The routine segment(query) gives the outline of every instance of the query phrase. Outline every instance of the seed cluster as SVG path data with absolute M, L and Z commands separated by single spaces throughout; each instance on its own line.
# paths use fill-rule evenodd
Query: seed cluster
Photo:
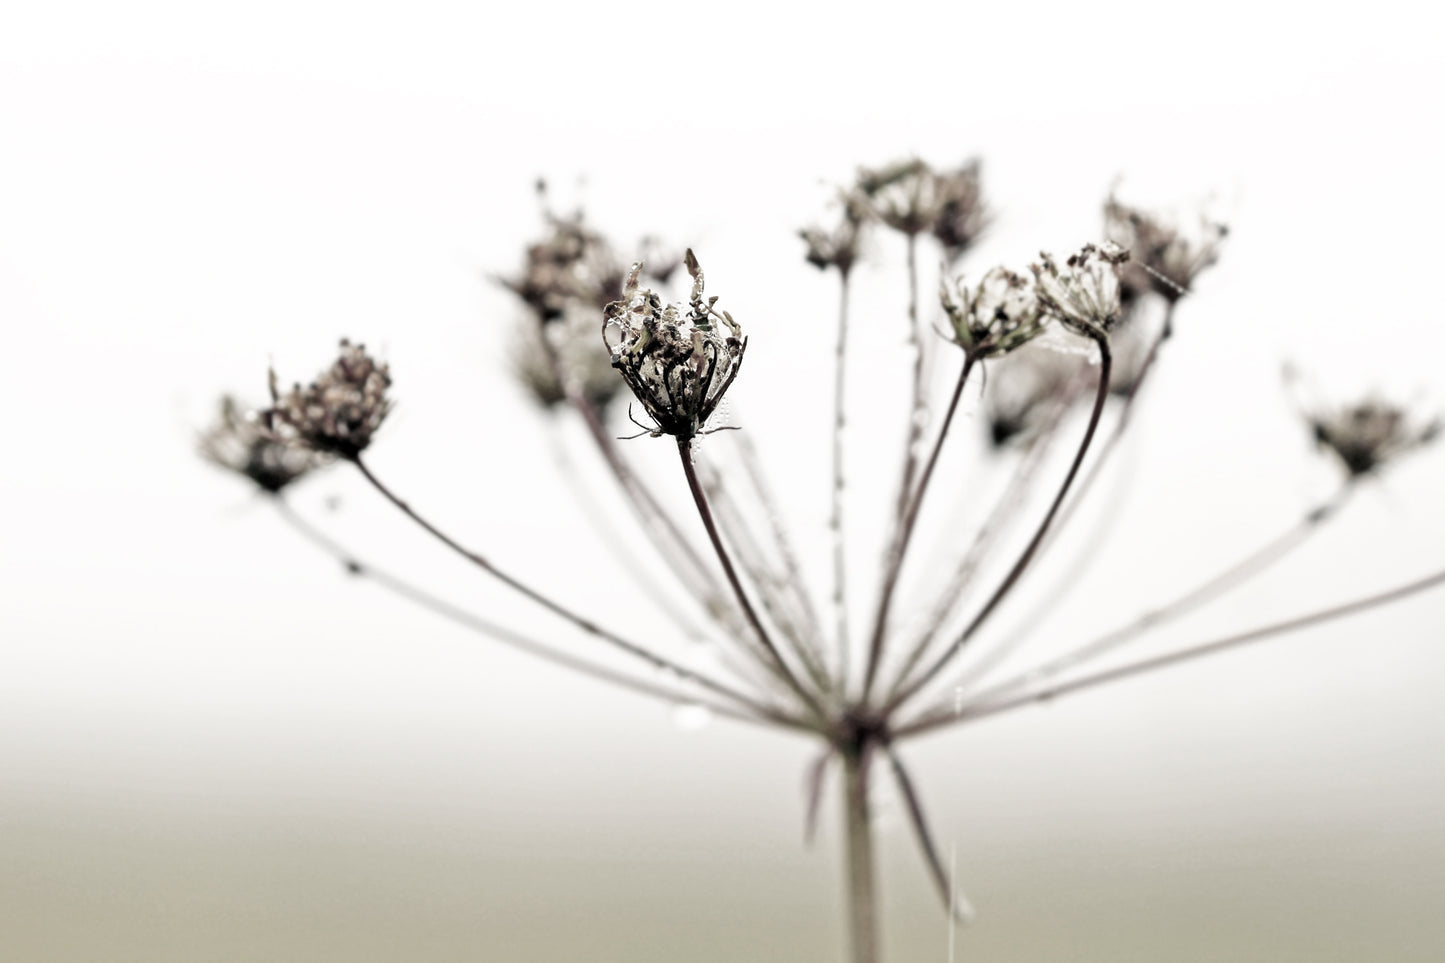
M 976 286 L 968 287 L 959 279 L 950 284 L 945 278 L 940 284 L 940 300 L 953 328 L 955 342 L 979 359 L 1006 353 L 1026 343 L 1044 331 L 1046 316 L 1034 285 L 1029 279 L 1004 267 L 995 267 L 987 272 Z
M 262 414 L 262 423 L 277 438 L 303 445 L 314 451 L 346 458 L 354 458 L 365 450 L 393 406 L 386 395 L 391 382 L 387 365 L 376 363 L 361 345 L 341 339 L 339 354 L 333 365 L 306 387 L 298 383 L 283 395 L 278 391 L 276 373 L 270 372 L 273 407 Z
M 1442 431 L 1440 419 L 1421 425 L 1411 420 L 1404 409 L 1377 397 L 1370 397 L 1358 403 L 1343 406 L 1335 410 L 1318 412 L 1307 417 L 1317 443 L 1337 456 L 1350 475 L 1356 477 L 1368 474 L 1388 460 L 1431 441 Z
M 1089 243 L 1069 257 L 1061 268 L 1048 253 L 1040 253 L 1040 263 L 1030 266 L 1036 278 L 1036 294 L 1048 312 L 1067 327 L 1085 336 L 1098 337 L 1109 331 L 1118 319 L 1121 311 L 1120 266 L 1129 260 L 1129 252 L 1107 241 L 1102 247 Z
M 668 434 L 684 440 L 698 435 L 738 373 L 746 343 L 739 327 L 728 313 L 715 310 L 716 296 L 703 301 L 704 276 L 696 258 L 689 248 L 684 261 L 694 282 L 689 303 L 664 303 L 658 293 L 638 285 L 643 264 L 635 264 L 624 285 L 623 299 L 607 305 L 602 329 L 603 339 L 611 354 L 611 362 L 656 424 L 654 435 Z
M 265 430 L 253 416 L 230 395 L 221 398 L 217 422 L 199 438 L 201 455 L 214 464 L 250 479 L 256 486 L 269 493 L 277 493 L 326 461 L 313 451 L 282 439 Z

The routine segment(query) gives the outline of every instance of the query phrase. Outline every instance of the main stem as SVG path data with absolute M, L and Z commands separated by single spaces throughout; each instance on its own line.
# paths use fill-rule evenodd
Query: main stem
M 847 867 L 847 902 L 850 963 L 880 963 L 876 873 L 876 862 L 869 804 L 870 746 L 866 743 L 841 749 L 844 771 L 845 848 Z

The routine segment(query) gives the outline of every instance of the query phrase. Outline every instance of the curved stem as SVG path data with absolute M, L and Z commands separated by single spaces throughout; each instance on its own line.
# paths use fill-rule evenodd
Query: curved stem
M 1095 400 L 1081 444 L 1057 494 L 1035 533 L 1011 569 L 987 602 L 954 642 L 910 684 L 901 680 L 899 686 L 887 702 L 885 712 L 893 711 L 931 682 L 965 645 L 1017 583 L 1036 554 L 1071 487 L 1094 438 L 1107 397 L 1112 361 L 1106 334 L 1100 333 L 1092 337 L 1100 350 L 1099 379 Z
M 481 555 L 466 548 L 436 527 L 413 509 L 380 481 L 358 455 L 349 459 L 376 490 L 419 526 L 449 548 L 510 588 L 547 610 L 570 622 L 580 629 L 654 666 L 732 700 L 770 718 L 776 718 L 780 713 L 727 685 L 672 661 L 642 646 L 625 639 L 567 608 L 502 571 Z
M 719 534 L 705 493 L 699 481 L 692 456 L 690 439 L 677 438 L 677 447 L 687 481 L 700 517 L 738 602 L 767 655 L 767 661 L 781 678 L 818 717 L 823 717 L 822 709 L 816 698 L 801 684 L 781 655 L 748 598 Z
M 600 454 L 617 481 L 635 517 L 666 563 L 666 568 L 701 605 L 704 611 L 727 628 L 736 632 L 741 627 L 712 573 L 673 519 L 643 482 L 630 468 L 617 447 L 616 440 L 606 429 L 600 412 L 592 402 L 576 390 L 563 368 L 559 353 L 543 332 L 541 342 L 557 383 L 563 386 L 569 403 L 581 417 Z
M 1194 660 L 1247 644 L 1351 615 L 1400 600 L 1445 584 L 1445 569 L 1395 588 L 1327 608 L 1208 642 L 1196 644 L 1168 654 L 1140 660 L 993 703 L 964 707 L 957 711 L 936 709 L 895 730 L 895 737 L 902 738 L 956 723 L 999 714 L 1034 703 L 1050 701 L 1063 696 Z
M 594 496 L 592 488 L 568 454 L 565 443 L 558 431 L 561 424 L 550 418 L 547 425 L 549 442 L 560 474 L 566 480 L 581 511 L 601 541 L 613 555 L 619 566 L 636 584 L 638 589 L 651 589 L 646 580 L 650 577 L 650 568 L 629 549 L 628 542 L 624 535 L 608 522 L 608 514 Z M 655 604 L 683 633 L 699 641 L 708 640 L 707 632 L 676 604 L 671 593 L 647 591 L 642 593 L 648 602 Z M 667 565 L 668 570 L 676 572 L 672 565 Z
M 1077 508 L 1082 503 L 1116 450 L 1124 433 L 1131 423 L 1137 399 L 1157 361 L 1164 343 L 1172 336 L 1174 304 L 1172 300 L 1168 305 L 1160 330 L 1150 345 L 1130 392 L 1124 399 L 1113 427 L 1101 446 L 1089 471 L 1080 482 L 1074 497 L 1064 508 L 1054 528 L 1054 537 L 1064 530 Z
M 932 610 L 926 625 L 899 668 L 896 678 L 905 679 L 924 657 L 965 594 L 965 589 L 997 539 L 1017 514 L 1017 508 L 1031 487 L 1032 477 L 1042 463 L 1054 435 L 1049 427 L 1032 441 L 1016 467 L 1008 484 L 995 503 L 953 572 Z M 1051 421 L 1054 426 L 1063 412 L 1062 406 Z
M 281 494 L 270 497 L 279 515 L 299 534 L 342 564 L 351 575 L 368 579 L 380 587 L 405 600 L 452 622 L 500 643 L 556 665 L 633 692 L 673 704 L 700 704 L 719 716 L 743 722 L 785 724 L 785 720 L 742 711 L 695 695 L 653 684 L 574 657 L 512 630 L 482 618 L 381 569 L 360 560 L 347 549 L 300 516 Z
M 880 662 L 891 604 L 901 572 L 903 562 L 933 473 L 938 461 L 968 378 L 976 359 L 972 352 L 965 352 L 964 361 L 942 425 L 899 529 L 896 541 L 890 555 L 869 647 L 862 699 L 865 704 L 870 695 Z
M 797 598 L 785 590 L 797 576 L 779 575 L 769 565 L 764 553 L 739 507 L 718 473 L 695 464 L 720 532 L 733 547 L 736 563 L 751 581 L 763 610 L 771 618 L 781 637 L 802 662 L 805 670 L 821 691 L 828 691 L 831 684 L 824 671 L 820 658 L 809 641 L 806 616 L 799 618 L 796 605 L 788 604 Z
M 1144 614 L 1129 624 L 1119 627 L 1076 649 L 1003 681 L 970 698 L 970 702 L 987 703 L 1026 686 L 1036 684 L 1086 663 L 1131 641 L 1147 631 L 1185 614 L 1224 594 L 1251 576 L 1263 571 L 1300 545 L 1326 521 L 1335 515 L 1353 490 L 1353 484 L 1348 481 L 1334 496 L 1309 511 L 1292 527 L 1195 588 Z

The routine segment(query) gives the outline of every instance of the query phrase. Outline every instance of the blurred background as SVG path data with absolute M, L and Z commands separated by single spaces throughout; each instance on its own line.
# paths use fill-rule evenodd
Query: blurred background
M 815 750 L 802 739 L 675 712 L 528 660 L 348 578 L 247 490 L 194 455 L 222 390 L 261 402 L 269 363 L 287 380 L 311 378 L 346 334 L 390 361 L 398 404 L 370 459 L 404 496 L 511 569 L 638 635 L 666 630 L 587 523 L 614 498 L 572 425 L 550 426 L 506 374 L 516 304 L 490 278 L 515 271 L 542 226 L 532 184 L 547 176 L 556 202 L 623 241 L 651 234 L 698 250 L 710 285 L 753 338 L 732 413 L 761 451 L 819 586 L 825 576 L 834 284 L 805 264 L 797 235 L 857 167 L 915 154 L 944 167 L 978 155 L 996 223 L 967 270 L 1096 240 L 1109 186 L 1140 205 L 1209 203 L 1233 228 L 1220 263 L 1199 282 L 1104 496 L 1118 522 L 1080 590 L 1040 622 L 1039 638 L 1064 643 L 1130 619 L 1288 525 L 1335 484 L 1280 384 L 1280 364 L 1295 361 L 1332 398 L 1374 389 L 1439 412 L 1443 336 L 1431 290 L 1440 258 L 1439 54 L 1406 3 L 1338 15 L 1232 2 L 1162 14 L 1156 4 L 838 8 L 828 5 L 482 7 L 476 5 L 53 3 L 0 13 L 0 316 L 7 350 L 0 400 L 8 413 L 0 517 L 0 955 L 17 960 L 801 960 L 841 956 L 839 846 L 831 795 L 817 844 L 803 844 L 803 773 Z M 1255 648 L 931 737 L 904 749 L 978 922 L 957 935 L 956 958 L 984 960 L 1434 960 L 1443 956 L 1445 595 L 1437 593 Z M 1171 636 L 1189 643 L 1390 586 L 1442 565 L 1441 451 L 1429 450 L 1395 465 L 1299 554 Z M 854 572 L 872 572 L 905 412 L 902 247 L 880 236 L 860 271 L 850 457 Z M 558 628 L 453 560 L 339 468 L 298 488 L 296 507 L 361 553 L 486 614 L 546 637 Z M 949 933 L 894 797 L 879 796 L 889 959 L 948 960 Z M 632 441 L 658 485 L 684 495 L 664 442 Z M 581 508 L 555 461 L 556 442 L 572 451 L 593 506 Z

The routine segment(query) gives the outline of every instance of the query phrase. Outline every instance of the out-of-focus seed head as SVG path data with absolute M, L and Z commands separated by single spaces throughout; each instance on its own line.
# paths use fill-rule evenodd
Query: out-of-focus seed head
M 1132 257 L 1122 270 L 1122 296 L 1126 307 L 1149 290 L 1174 303 L 1190 290 L 1197 276 L 1217 261 L 1222 243 L 1228 232 L 1227 226 L 1201 216 L 1196 230 L 1189 233 L 1161 218 L 1123 204 L 1111 193 L 1104 206 L 1105 235 L 1128 251 Z
M 277 439 L 305 446 L 315 452 L 353 459 L 368 447 L 374 435 L 392 408 L 387 392 L 391 384 L 388 365 L 375 363 L 362 346 L 342 338 L 337 360 L 310 385 L 295 384 L 291 390 L 282 395 L 274 369 L 270 376 L 273 406 L 262 414 L 262 423 Z
M 1401 407 L 1373 395 L 1359 402 L 1332 409 L 1306 413 L 1306 419 L 1318 445 L 1334 454 L 1352 478 L 1372 473 L 1395 457 L 1433 441 L 1442 431 L 1442 421 L 1438 418 L 1424 424 L 1413 418 Z
M 530 308 L 544 324 L 561 319 L 570 303 L 580 301 L 598 309 L 606 307 L 626 273 L 607 240 L 584 224 L 582 215 L 578 213 L 568 218 L 547 214 L 551 232 L 546 238 L 528 247 L 522 272 L 514 277 L 499 280 Z
M 326 458 L 309 449 L 287 442 L 266 431 L 255 417 L 230 395 L 221 397 L 217 421 L 199 437 L 198 444 L 201 455 L 213 464 L 247 478 L 263 491 L 275 494 L 326 462 Z
M 512 354 L 512 370 L 518 381 L 542 408 L 551 408 L 567 400 L 570 394 L 578 397 L 596 409 L 605 409 L 623 386 L 612 367 L 608 351 L 596 341 L 596 311 L 575 303 L 569 306 L 558 323 L 540 326 L 531 319 L 523 319 L 515 335 Z
M 936 194 L 935 176 L 926 163 L 918 158 L 894 163 L 878 169 L 860 169 L 856 188 L 867 201 L 871 212 L 880 221 L 892 229 L 911 236 L 930 230 L 939 213 L 939 203 Z
M 938 172 L 916 157 L 877 169 L 860 169 L 856 189 L 876 218 L 892 229 L 909 236 L 930 232 L 940 242 L 950 263 L 955 262 L 974 242 L 988 223 L 988 215 L 982 202 L 978 161 L 972 160 L 950 172 Z
M 949 318 L 956 343 L 978 359 L 1006 353 L 1019 347 L 1043 332 L 1046 316 L 1032 283 L 1023 276 L 1003 267 L 995 267 L 987 272 L 976 286 L 969 288 L 960 277 L 951 286 L 945 277 L 940 283 L 940 298 L 942 306 Z
M 833 266 L 845 277 L 849 275 L 858 258 L 863 229 L 869 215 L 865 201 L 855 192 L 846 192 L 841 195 L 843 210 L 838 223 L 831 231 L 816 227 L 804 228 L 798 232 L 807 245 L 806 261 L 823 271 Z
M 951 172 L 935 175 L 936 211 L 931 232 L 942 246 L 948 263 L 955 264 L 977 240 L 989 224 L 990 216 L 982 197 L 979 160 L 973 159 Z
M 1039 263 L 1030 266 L 1036 278 L 1035 291 L 1046 311 L 1070 329 L 1092 338 L 1103 337 L 1118 320 L 1121 310 L 1121 289 L 1120 268 L 1129 258 L 1129 252 L 1110 242 L 1101 246 L 1088 244 L 1067 259 L 1061 268 L 1048 253 L 1041 253 Z
M 991 445 L 996 449 L 1001 449 L 1012 443 L 1028 441 L 1074 395 L 1082 369 L 1071 357 L 1052 350 L 1029 347 L 991 367 L 986 392 L 986 427 Z
M 694 281 L 689 302 L 665 304 L 658 294 L 639 285 L 643 264 L 634 265 L 623 287 L 623 299 L 608 305 L 602 328 L 603 340 L 611 355 L 611 361 L 657 426 L 653 436 L 667 434 L 686 440 L 698 435 L 737 375 L 747 342 L 729 313 L 715 310 L 716 297 L 703 298 L 704 276 L 691 248 L 685 254 L 685 265 Z

